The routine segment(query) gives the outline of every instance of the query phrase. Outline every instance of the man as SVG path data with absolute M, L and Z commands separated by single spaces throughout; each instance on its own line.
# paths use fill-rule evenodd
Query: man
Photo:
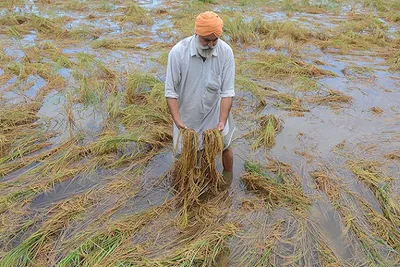
M 223 174 L 226 181 L 230 186 L 232 180 L 233 162 L 233 152 L 230 145 L 235 127 L 230 113 L 234 94 L 234 78 L 235 74 L 234 57 L 231 47 L 219 38 L 222 33 L 223 21 L 216 13 L 208 11 L 200 14 L 196 19 L 194 35 L 184 39 L 174 46 L 169 54 L 165 87 L 165 93 L 169 109 L 173 117 L 174 127 L 173 133 L 174 145 L 180 152 L 181 144 L 177 146 L 179 129 L 193 128 L 199 134 L 199 148 L 202 149 L 202 132 L 208 129 L 215 128 L 219 129 L 224 137 L 224 149 L 222 159 L 224 169 Z

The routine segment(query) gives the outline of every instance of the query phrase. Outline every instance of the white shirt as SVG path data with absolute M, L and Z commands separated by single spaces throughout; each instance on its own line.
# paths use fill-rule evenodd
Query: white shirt
M 230 46 L 224 40 L 219 39 L 211 57 L 203 61 L 196 49 L 195 35 L 184 39 L 174 46 L 169 53 L 165 86 L 165 96 L 168 98 L 174 98 L 178 99 L 179 112 L 182 120 L 187 127 L 193 129 L 198 133 L 199 139 L 199 149 L 202 149 L 202 132 L 208 129 L 215 128 L 219 122 L 220 108 L 220 102 L 222 97 L 232 97 L 235 95 L 234 88 L 234 81 L 235 69 L 233 52 Z M 174 141 L 174 147 L 176 147 L 179 131 L 174 123 L 173 137 Z M 223 135 L 233 132 L 227 120 Z M 178 154 L 181 149 L 178 145 Z

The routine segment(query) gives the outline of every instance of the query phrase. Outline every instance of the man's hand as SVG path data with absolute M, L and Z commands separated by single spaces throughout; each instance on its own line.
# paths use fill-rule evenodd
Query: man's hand
M 179 121 L 175 121 L 175 123 L 179 130 L 180 129 L 187 129 L 187 127 L 182 120 L 177 120 Z
M 225 127 L 225 123 L 224 122 L 220 122 L 218 123 L 216 128 L 220 131 L 222 132 L 223 131 Z

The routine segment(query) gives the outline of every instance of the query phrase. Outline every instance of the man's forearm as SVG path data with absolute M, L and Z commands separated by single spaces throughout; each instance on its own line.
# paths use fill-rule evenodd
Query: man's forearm
M 225 98 L 221 98 L 220 110 L 220 114 L 219 121 L 220 122 L 224 123 L 225 126 L 227 119 L 227 118 L 231 109 L 232 105 L 233 99 L 232 97 L 223 97 Z
M 175 122 L 181 120 L 179 111 L 178 100 L 175 98 L 167 98 L 167 101 L 168 107 L 174 121 Z
M 178 128 L 186 128 L 185 124 L 184 123 L 181 119 L 180 115 L 179 110 L 178 100 L 175 98 L 167 98 L 167 102 L 169 110 L 175 123 Z

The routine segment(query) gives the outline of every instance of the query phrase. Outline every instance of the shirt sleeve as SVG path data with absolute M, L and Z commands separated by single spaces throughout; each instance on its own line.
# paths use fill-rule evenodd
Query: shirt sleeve
M 177 89 L 181 79 L 181 75 L 180 70 L 178 58 L 178 52 L 174 47 L 170 52 L 168 58 L 165 87 L 165 97 L 170 98 L 178 98 Z
M 232 49 L 229 49 L 226 53 L 226 60 L 223 67 L 222 76 L 222 84 L 220 96 L 223 97 L 234 97 L 235 95 L 234 87 L 235 73 L 235 68 L 234 57 Z

